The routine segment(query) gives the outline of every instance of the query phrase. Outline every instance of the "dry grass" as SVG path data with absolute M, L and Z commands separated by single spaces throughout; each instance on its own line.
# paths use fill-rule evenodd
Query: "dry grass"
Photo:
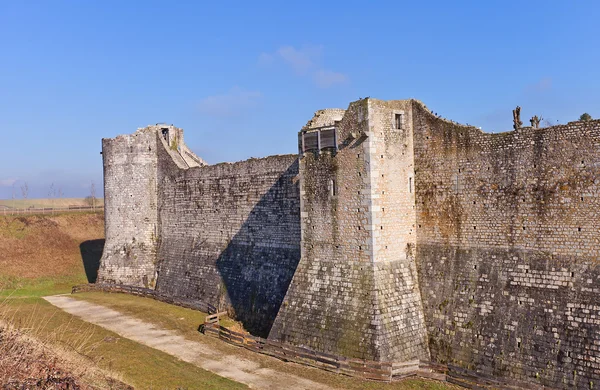
M 89 359 L 87 354 L 97 346 L 91 340 L 94 330 L 91 326 L 82 323 L 82 329 L 73 336 L 67 331 L 68 325 L 60 326 L 46 331 L 43 339 L 36 339 L 30 334 L 41 334 L 49 325 L 48 318 L 40 318 L 34 310 L 25 317 L 19 317 L 14 306 L 8 305 L 6 300 L 0 303 L 0 382 L 5 389 L 133 389 L 116 378 L 116 374 L 111 374 L 99 368 Z
M 81 258 L 80 244 L 88 240 L 100 239 L 104 237 L 104 218 L 102 213 L 85 213 L 81 214 L 64 214 L 40 216 L 0 216 L 0 289 L 11 290 L 24 287 L 31 283 L 39 284 L 46 280 L 51 280 L 64 283 L 68 285 L 86 282 L 84 266 Z
M 60 366 L 64 372 L 71 374 L 83 385 L 101 389 L 119 388 L 108 378 L 116 378 L 138 389 L 243 389 L 247 386 L 219 376 L 160 351 L 122 337 L 101 327 L 86 322 L 57 308 L 39 297 L 18 298 L 9 298 L 5 300 L 4 309 L 5 316 L 22 335 L 40 341 L 59 358 Z M 99 382 L 98 378 L 104 378 L 104 382 Z

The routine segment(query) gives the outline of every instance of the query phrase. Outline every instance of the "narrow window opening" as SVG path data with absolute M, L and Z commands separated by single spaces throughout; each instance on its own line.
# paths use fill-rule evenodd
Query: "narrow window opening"
M 412 177 L 409 177 L 409 193 L 412 193 Z
M 395 129 L 402 129 L 402 114 L 395 114 L 394 118 L 395 122 Z
M 473 265 L 473 269 L 476 270 L 477 269 L 477 265 Z
M 336 181 L 333 179 L 331 179 L 330 182 L 330 192 L 331 196 L 336 196 L 337 192 L 336 185 Z
M 571 277 L 574 277 L 574 272 L 571 272 Z
M 581 227 L 578 227 L 578 231 L 581 232 Z
M 517 347 L 520 348 L 521 347 L 521 343 L 519 340 L 517 343 Z
M 476 226 L 473 226 L 473 229 L 476 230 Z

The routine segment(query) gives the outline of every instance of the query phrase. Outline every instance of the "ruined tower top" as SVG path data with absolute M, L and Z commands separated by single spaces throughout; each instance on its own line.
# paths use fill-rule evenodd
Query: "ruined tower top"
M 346 111 L 345 109 L 333 108 L 328 109 L 324 109 L 316 111 L 312 119 L 308 121 L 306 125 L 302 129 L 302 131 L 335 125 L 335 121 L 340 121 L 343 117 Z

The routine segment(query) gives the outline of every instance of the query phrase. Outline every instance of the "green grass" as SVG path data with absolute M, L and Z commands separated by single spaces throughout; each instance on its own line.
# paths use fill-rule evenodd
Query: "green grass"
M 73 294 L 72 297 L 111 308 L 120 312 L 156 325 L 166 329 L 177 331 L 187 339 L 205 344 L 226 354 L 232 354 L 257 363 L 262 367 L 295 375 L 336 388 L 346 389 L 387 390 L 437 390 L 458 389 L 458 387 L 443 382 L 414 378 L 392 383 L 384 383 L 357 379 L 329 372 L 292 363 L 287 363 L 274 358 L 229 345 L 220 340 L 205 336 L 197 331 L 199 325 L 204 321 L 205 313 L 168 304 L 148 298 L 116 293 L 89 292 Z M 234 323 L 230 319 L 221 320 L 221 325 L 228 326 Z
M 5 318 L 14 324 L 21 327 L 23 331 L 37 339 L 48 340 L 62 346 L 67 345 L 79 350 L 100 367 L 111 372 L 117 373 L 120 379 L 136 388 L 145 389 L 243 389 L 247 386 L 219 376 L 157 350 L 123 338 L 114 333 L 97 326 L 85 322 L 53 306 L 40 298 L 31 297 L 19 299 L 5 299 L 1 308 Z M 85 343 L 80 342 L 85 338 Z
M 48 277 L 44 277 L 32 279 L 26 278 L 22 278 L 11 276 L 0 276 L 0 299 L 4 297 L 22 298 L 29 297 L 41 297 L 51 295 L 70 293 L 73 285 L 88 283 L 85 273 L 80 274 L 66 275 L 52 278 Z

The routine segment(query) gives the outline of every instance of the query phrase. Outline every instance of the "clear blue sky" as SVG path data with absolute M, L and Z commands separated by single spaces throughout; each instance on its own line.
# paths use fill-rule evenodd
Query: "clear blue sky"
M 563 123 L 574 120 L 584 111 L 600 118 L 600 1 L 467 1 L 312 2 L 92 1 L 58 1 L 0 0 L 0 198 L 11 198 L 13 183 L 17 191 L 22 182 L 29 182 L 30 197 L 46 197 L 51 182 L 68 197 L 88 196 L 91 181 L 102 188 L 101 138 L 134 132 L 136 128 L 163 121 L 184 128 L 187 144 L 210 163 L 296 152 L 296 133 L 318 108 L 347 107 L 349 102 L 367 96 L 383 99 L 417 98 L 447 118 L 481 127 L 486 131 L 506 131 L 512 127 L 512 109 L 519 104 L 525 119 L 535 114 Z

